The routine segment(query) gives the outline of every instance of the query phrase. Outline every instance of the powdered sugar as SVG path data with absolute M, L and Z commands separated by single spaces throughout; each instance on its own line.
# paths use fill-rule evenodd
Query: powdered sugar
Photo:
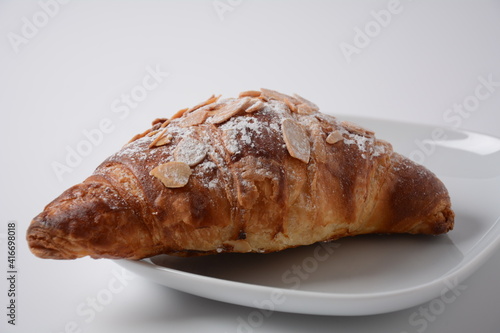
M 240 143 L 251 147 L 255 147 L 255 143 L 252 141 L 254 136 L 261 135 L 264 127 L 262 122 L 256 118 L 249 116 L 242 116 L 238 117 L 234 117 L 229 121 L 223 124 L 219 127 L 224 133 L 225 138 L 228 151 L 233 154 L 238 154 L 241 150 Z
M 195 169 L 195 174 L 199 176 L 200 177 L 198 178 L 203 180 L 204 186 L 210 189 L 214 189 L 220 186 L 220 179 L 214 174 L 215 176 L 211 178 L 207 178 L 208 175 L 213 173 L 217 168 L 217 166 L 214 162 L 209 160 L 205 160 L 204 162 L 197 165 Z
M 344 143 L 348 145 L 356 145 L 358 149 L 361 153 L 362 158 L 366 159 L 368 157 L 372 158 L 381 156 L 387 152 L 384 145 L 376 142 L 378 141 L 372 136 L 365 136 L 357 134 L 352 133 L 343 128 L 339 130 L 343 134 L 344 134 L 349 138 L 344 138 Z
M 212 171 L 213 169 L 217 168 L 217 166 L 214 162 L 210 161 L 206 161 L 198 165 L 198 169 L 202 172 L 204 173 L 208 171 Z
M 125 146 L 118 152 L 113 156 L 127 158 L 135 162 L 139 163 L 143 163 L 149 159 L 153 159 L 160 158 L 165 161 L 170 161 L 174 159 L 169 159 L 164 149 L 148 149 L 149 144 L 153 141 L 153 138 L 145 136 L 130 143 Z
M 345 131 L 346 134 L 347 132 L 350 139 L 345 138 L 344 141 L 345 144 L 352 145 L 352 144 L 357 145 L 358 149 L 362 152 L 367 152 L 368 149 L 370 145 L 373 145 L 373 138 L 369 138 L 361 135 L 349 133 L 350 132 Z
M 372 156 L 375 157 L 377 157 L 382 155 L 386 153 L 386 151 L 385 146 L 380 144 L 381 145 L 375 145 Z
M 189 166 L 193 166 L 201 162 L 205 157 L 209 149 L 207 145 L 191 137 L 186 137 L 179 142 L 174 153 L 176 161 L 180 161 L 185 163 L 189 165 Z

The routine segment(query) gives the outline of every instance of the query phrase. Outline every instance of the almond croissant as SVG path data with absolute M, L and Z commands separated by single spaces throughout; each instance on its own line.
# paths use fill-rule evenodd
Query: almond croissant
M 375 138 L 373 132 L 321 113 L 316 105 L 298 95 L 290 96 L 266 89 L 242 92 L 238 98 L 221 99 L 214 97 L 189 109 L 181 110 L 170 119 L 156 119 L 151 129 L 135 137 L 118 152 L 107 159 L 82 183 L 68 189 L 52 202 L 32 221 L 26 235 L 32 252 L 41 258 L 70 259 L 82 257 L 139 259 L 160 254 L 187 255 L 229 252 L 270 252 L 359 234 L 382 233 L 441 234 L 453 229 L 454 217 L 448 193 L 442 182 L 427 169 L 394 152 L 390 144 Z

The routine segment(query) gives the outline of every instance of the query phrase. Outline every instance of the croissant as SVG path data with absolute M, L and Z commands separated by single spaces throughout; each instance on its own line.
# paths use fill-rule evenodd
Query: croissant
M 31 223 L 27 231 L 27 238 L 31 251 L 40 258 L 71 259 L 82 257 L 139 259 L 160 254 L 184 256 L 233 252 L 241 253 L 252 252 L 265 253 L 355 235 L 377 233 L 441 234 L 453 229 L 454 217 L 447 189 L 431 171 L 394 152 L 390 143 L 377 139 L 372 131 L 320 112 L 315 104 L 297 95 L 291 96 L 267 89 L 242 92 L 238 98 L 221 99 L 214 96 L 196 106 L 179 111 L 171 119 L 156 119 L 147 131 L 136 136 L 118 152 L 107 159 L 84 182 L 70 188 L 49 204 Z

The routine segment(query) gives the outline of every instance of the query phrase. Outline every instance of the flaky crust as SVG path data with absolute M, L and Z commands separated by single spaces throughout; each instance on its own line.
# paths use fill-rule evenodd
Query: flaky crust
M 26 235 L 33 254 L 43 258 L 70 259 L 81 257 L 138 259 L 160 254 L 186 255 L 231 252 L 273 252 L 288 248 L 360 234 L 385 233 L 442 234 L 453 228 L 454 217 L 448 193 L 444 185 L 432 172 L 394 152 L 390 144 L 375 137 L 373 132 L 318 112 L 317 106 L 299 96 L 289 96 L 269 90 L 243 92 L 239 98 L 220 99 L 214 96 L 192 108 L 182 110 L 170 119 L 156 119 L 152 128 L 138 136 L 102 163 L 88 179 L 66 191 L 52 202 L 32 222 Z

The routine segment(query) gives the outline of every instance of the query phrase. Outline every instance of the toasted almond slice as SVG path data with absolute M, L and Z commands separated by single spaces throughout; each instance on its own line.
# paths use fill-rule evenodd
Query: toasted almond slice
M 165 145 L 170 143 L 172 139 L 172 135 L 170 134 L 164 134 L 155 144 L 154 146 L 157 147 Z
M 283 120 L 282 125 L 282 131 L 284 139 L 287 149 L 291 156 L 300 160 L 304 162 L 304 163 L 308 163 L 310 158 L 310 144 L 305 130 L 300 124 L 295 121 L 288 118 Z
M 127 143 L 127 144 L 135 141 L 147 135 L 149 135 L 150 132 L 151 134 L 151 129 L 149 129 L 144 132 L 139 134 L 137 134 L 130 139 Z
M 340 141 L 341 140 L 343 140 L 343 136 L 342 135 L 339 131 L 335 130 L 328 135 L 326 139 L 326 142 L 330 144 L 334 144 Z
M 373 137 L 375 133 L 375 132 L 372 131 L 359 126 L 359 125 L 353 123 L 348 121 L 343 121 L 339 124 L 344 127 L 349 131 L 355 134 L 362 135 L 360 136 Z
M 319 107 L 317 105 L 310 101 L 304 98 L 297 94 L 293 94 L 293 97 L 297 99 L 300 102 L 297 104 L 305 104 L 310 107 L 314 112 L 319 111 Z
M 291 112 L 297 112 L 297 108 L 296 105 L 291 102 L 290 99 L 286 98 L 285 97 L 284 103 L 287 105 Z
M 272 99 L 280 101 L 284 103 L 286 103 L 287 98 L 291 103 L 296 104 L 300 104 L 300 101 L 293 97 L 276 91 L 263 88 L 261 88 L 262 96 L 268 99 Z
M 212 96 L 207 99 L 207 100 L 196 105 L 192 107 L 187 110 L 188 113 L 198 109 L 202 107 L 216 102 L 220 97 L 220 95 L 218 96 L 212 95 Z
M 168 119 L 161 124 L 160 128 L 164 128 L 170 123 L 172 119 L 176 119 L 174 118 L 170 119 Z M 175 114 L 177 114 L 181 111 L 185 112 L 186 109 L 184 109 L 179 111 Z
M 265 106 L 264 102 L 260 101 L 262 100 L 257 100 L 256 102 L 245 110 L 246 113 L 251 113 L 256 112 L 262 110 Z
M 157 142 L 159 142 L 163 137 L 166 133 L 167 132 L 167 128 L 165 128 L 160 132 L 159 132 L 156 138 L 150 143 L 149 148 L 152 148 L 156 146 Z
M 336 122 L 336 117 L 335 117 L 331 115 L 321 113 L 318 113 L 314 114 L 314 117 L 321 122 L 325 122 L 331 124 L 335 124 Z
M 175 113 L 170 119 L 171 120 L 182 117 L 186 111 L 187 112 L 190 109 L 188 108 L 184 108 L 180 110 Z
M 165 120 L 161 126 L 163 128 L 167 126 L 172 120 L 182 117 L 184 114 L 184 113 L 188 111 L 188 108 L 185 108 L 178 111 L 169 119 Z
M 239 97 L 247 97 L 245 96 L 252 97 L 258 97 L 262 94 L 261 93 L 260 91 L 249 90 L 249 91 L 240 92 Z
M 317 112 L 318 111 L 314 109 L 310 106 L 308 104 L 302 103 L 297 106 L 297 110 L 296 112 L 300 114 L 309 115 Z
M 201 124 L 205 121 L 208 116 L 208 111 L 200 109 L 197 110 L 192 112 L 186 115 L 184 119 L 183 118 L 179 124 L 180 127 L 186 127 L 193 126 Z
M 186 164 L 190 166 L 194 166 L 198 164 L 203 161 L 208 151 L 207 146 L 201 142 L 195 139 L 190 137 L 186 137 L 180 141 L 176 148 L 174 152 L 175 160 Z
M 215 124 L 219 124 L 224 122 L 228 120 L 232 117 L 238 114 L 249 106 L 251 100 L 250 97 L 245 97 L 240 99 L 217 110 L 216 113 L 207 120 L 207 123 Z
M 163 123 L 169 119 L 166 118 L 157 118 L 152 121 L 152 126 L 157 125 L 155 124 Z
M 184 186 L 188 183 L 190 175 L 192 174 L 191 168 L 185 163 L 181 162 L 169 162 L 156 166 L 149 174 L 157 178 L 168 188 L 179 188 Z

